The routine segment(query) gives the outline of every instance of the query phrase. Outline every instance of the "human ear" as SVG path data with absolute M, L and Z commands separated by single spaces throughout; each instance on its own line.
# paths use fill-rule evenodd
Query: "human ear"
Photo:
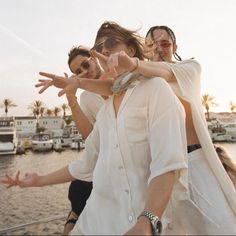
M 128 47 L 128 54 L 130 57 L 134 57 L 134 56 L 136 52 L 136 50 L 132 47 Z

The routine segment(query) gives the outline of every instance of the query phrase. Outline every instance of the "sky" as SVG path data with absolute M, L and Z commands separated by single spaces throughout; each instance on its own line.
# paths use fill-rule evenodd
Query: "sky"
M 230 100 L 236 102 L 236 80 L 235 76 L 236 30 L 235 24 L 236 20 L 236 0 L 230 0 L 111 0 L 0 0 L 0 103 L 6 98 L 11 99 L 18 107 L 10 109 L 9 115 L 22 116 L 30 115 L 29 105 L 36 100 L 41 100 L 49 109 L 67 102 L 66 97 L 57 97 L 58 89 L 50 88 L 40 95 L 34 86 L 41 77 L 37 72 L 44 71 L 60 75 L 66 72 L 70 74 L 67 64 L 68 53 L 72 46 L 76 45 L 93 46 L 96 32 L 100 25 L 107 20 L 116 22 L 127 28 L 135 30 L 139 29 L 139 34 L 143 37 L 150 27 L 156 25 L 167 25 L 174 30 L 177 38 L 178 53 L 184 60 L 193 57 L 200 62 L 202 69 L 202 94 L 206 93 L 214 96 L 218 106 L 211 109 L 213 111 L 229 111 Z M 0 107 L 0 115 L 4 115 L 4 109 Z M 78 98 L 82 90 L 77 91 Z

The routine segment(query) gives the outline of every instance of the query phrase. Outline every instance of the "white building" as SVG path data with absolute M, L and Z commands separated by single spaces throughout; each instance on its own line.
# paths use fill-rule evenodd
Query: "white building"
M 37 121 L 35 117 L 25 116 L 21 116 L 23 117 L 15 117 L 15 122 L 16 132 L 18 137 L 27 137 L 31 136 L 35 133 L 36 129 L 36 127 Z
M 64 121 L 62 117 L 39 117 L 39 127 L 44 127 L 47 131 L 51 131 L 53 133 L 53 137 L 61 137 L 63 133 L 64 123 Z

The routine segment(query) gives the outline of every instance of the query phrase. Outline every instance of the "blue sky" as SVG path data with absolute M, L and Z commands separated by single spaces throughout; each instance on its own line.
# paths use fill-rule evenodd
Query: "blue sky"
M 0 0 L 0 102 L 5 98 L 11 98 L 18 106 L 10 110 L 10 115 L 28 115 L 30 110 L 26 109 L 32 101 L 42 100 L 48 108 L 52 108 L 66 102 L 66 98 L 57 98 L 58 90 L 51 88 L 40 96 L 34 85 L 40 77 L 37 72 L 45 71 L 57 74 L 70 73 L 67 64 L 67 53 L 73 45 L 79 45 L 92 46 L 97 29 L 106 20 L 112 20 L 130 29 L 140 29 L 139 33 L 143 36 L 152 25 L 169 25 L 174 31 L 177 38 L 179 56 L 185 59 L 194 57 L 202 64 L 202 93 L 208 93 L 216 97 L 219 106 L 212 111 L 229 111 L 229 101 L 236 101 L 236 84 L 234 76 L 236 44 L 235 14 L 236 10 L 236 1 L 232 0 L 157 0 L 89 0 L 85 1 L 79 0 Z M 4 110 L 0 108 L 0 116 Z

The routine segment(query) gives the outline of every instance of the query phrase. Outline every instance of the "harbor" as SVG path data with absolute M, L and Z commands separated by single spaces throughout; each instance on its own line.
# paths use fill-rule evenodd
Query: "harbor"
M 61 235 L 64 227 L 65 219 L 70 210 L 70 203 L 67 197 L 68 191 L 69 183 L 39 188 L 11 188 L 7 189 L 3 184 L 0 184 L 0 215 L 1 219 L 0 224 L 0 235 Z M 60 153 L 55 151 L 47 152 L 37 152 L 27 151 L 26 154 L 20 155 L 15 155 L 1 156 L 0 161 L 0 179 L 3 179 L 6 173 L 15 174 L 17 170 L 21 170 L 21 175 L 28 171 L 34 171 L 40 174 L 44 174 L 60 168 L 81 157 L 82 151 L 79 152 L 68 149 Z
M 1 219 L 0 224 L 0 235 L 61 235 L 64 227 L 65 219 L 70 210 L 70 203 L 67 196 L 68 192 L 69 183 L 57 185 L 38 188 L 21 188 L 15 187 L 7 189 L 4 185 L 0 184 L 0 215 Z M 35 171 L 42 175 L 58 169 L 81 157 L 83 151 L 74 151 L 67 148 L 65 151 L 60 153 L 53 151 L 47 153 L 27 151 L 24 155 L 0 156 L 0 180 L 4 177 L 5 173 L 14 174 L 19 170 L 21 170 L 21 175 L 28 171 Z M 236 162 L 236 143 L 221 143 L 229 152 Z

